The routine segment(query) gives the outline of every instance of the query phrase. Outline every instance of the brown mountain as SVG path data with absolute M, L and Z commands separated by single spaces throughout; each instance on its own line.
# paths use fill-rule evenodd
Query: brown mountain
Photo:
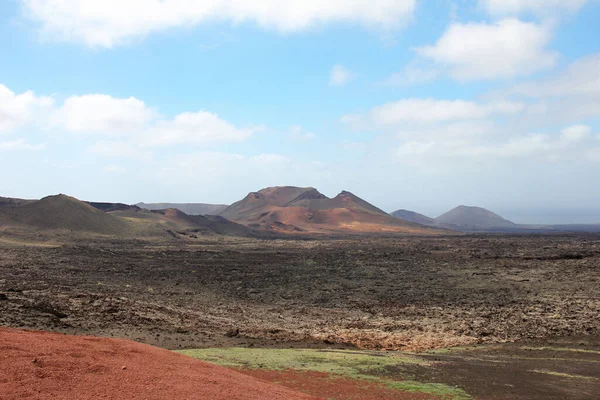
M 350 192 L 344 191 L 333 198 L 329 198 L 314 188 L 284 187 L 273 187 L 250 193 L 244 198 L 222 211 L 219 215 L 252 228 L 277 232 L 294 233 L 395 233 L 438 234 L 442 232 L 433 228 L 426 227 L 395 218 Z
M 50 229 L 55 229 L 116 235 L 120 235 L 129 232 L 130 226 L 127 222 L 116 217 L 105 213 L 87 204 L 72 197 L 60 194 L 55 196 L 49 196 L 40 200 L 23 202 L 13 206 L 0 208 L 0 225 L 24 228 L 33 228 L 41 230 Z
M 518 229 L 519 226 L 486 209 L 478 207 L 464 206 L 461 205 L 436 218 L 435 222 L 437 226 L 445 226 L 468 231 L 503 229 Z

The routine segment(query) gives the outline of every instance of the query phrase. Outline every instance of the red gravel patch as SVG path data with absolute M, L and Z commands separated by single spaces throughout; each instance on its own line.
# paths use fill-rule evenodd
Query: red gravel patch
M 440 397 L 422 393 L 416 393 L 404 392 L 390 389 L 380 384 L 364 381 L 345 378 L 325 373 L 293 370 L 280 371 L 237 369 L 242 373 L 253 377 L 272 382 L 275 382 L 283 386 L 302 392 L 331 399 L 358 400 L 379 400 L 383 399 L 396 400 L 411 400 L 440 399 Z
M 109 400 L 220 399 L 314 399 L 314 397 L 231 370 L 210 364 L 155 347 L 124 340 L 87 337 L 76 337 L 44 332 L 31 332 L 0 328 L 0 399 L 5 400 L 28 399 L 77 400 Z

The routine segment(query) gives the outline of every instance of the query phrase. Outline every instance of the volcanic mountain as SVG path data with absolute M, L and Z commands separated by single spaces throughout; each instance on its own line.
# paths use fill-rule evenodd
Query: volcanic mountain
M 435 222 L 437 226 L 450 226 L 458 228 L 461 230 L 480 231 L 499 229 L 517 229 L 518 225 L 505 219 L 498 215 L 484 208 L 464 206 L 461 205 L 436 218 Z
M 139 203 L 135 206 L 149 210 L 154 210 L 177 209 L 189 215 L 215 215 L 229 206 L 226 205 L 216 204 L 192 203 Z
M 126 221 L 106 213 L 72 197 L 60 194 L 55 196 L 49 196 L 39 200 L 21 202 L 13 206 L 0 208 L 0 225 L 23 228 L 48 229 L 56 229 L 104 234 L 119 235 L 128 233 L 130 226 Z
M 294 233 L 324 233 L 328 234 L 345 233 L 399 233 L 422 234 L 440 234 L 445 232 L 404 221 L 395 218 L 350 192 L 344 191 L 333 198 L 329 198 L 314 188 L 287 187 L 273 187 L 250 193 L 243 199 L 233 204 L 219 213 L 219 215 L 252 228 L 277 232 Z

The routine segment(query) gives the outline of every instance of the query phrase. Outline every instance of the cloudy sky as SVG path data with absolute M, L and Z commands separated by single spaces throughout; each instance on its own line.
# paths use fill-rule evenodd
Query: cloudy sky
M 345 188 L 388 211 L 405 208 L 435 216 L 459 204 L 484 206 L 518 222 L 600 222 L 600 1 L 596 0 L 264 0 L 7 0 L 0 3 L 0 176 L 2 196 L 33 198 L 61 192 L 83 199 L 132 203 L 141 201 L 230 203 L 261 187 L 280 185 L 315 186 L 330 197 Z

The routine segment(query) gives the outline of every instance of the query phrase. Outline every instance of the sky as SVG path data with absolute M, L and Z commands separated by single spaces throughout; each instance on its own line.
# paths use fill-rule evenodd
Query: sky
M 120 202 L 186 202 L 231 203 L 260 188 L 285 185 L 315 187 L 330 197 L 346 189 L 387 211 L 409 209 L 434 217 L 460 204 L 482 206 L 520 223 L 600 223 L 600 0 L 305 0 L 301 1 L 247 0 L 4 0 L 0 8 L 0 196 L 28 198 L 64 193 L 86 200 Z

